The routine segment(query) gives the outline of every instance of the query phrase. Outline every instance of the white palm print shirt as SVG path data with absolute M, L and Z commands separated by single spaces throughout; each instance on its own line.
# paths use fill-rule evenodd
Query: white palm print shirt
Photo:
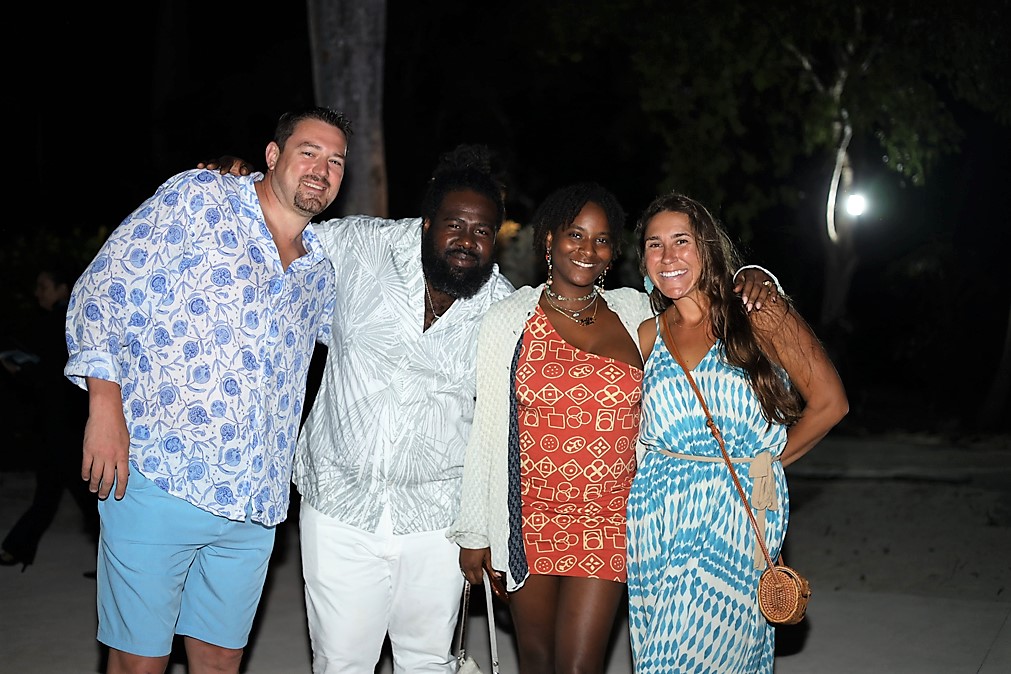
M 337 298 L 333 321 L 333 335 L 319 392 L 299 439 L 294 478 L 300 494 L 314 509 L 364 531 L 376 531 L 383 508 L 389 505 L 396 535 L 448 528 L 458 510 L 464 454 L 474 412 L 476 343 L 479 322 L 491 304 L 513 292 L 512 284 L 495 268 L 490 279 L 472 299 L 458 300 L 427 331 L 423 331 L 424 293 L 421 253 L 422 219 L 391 220 L 364 216 L 352 216 L 313 225 L 334 265 L 337 277 Z

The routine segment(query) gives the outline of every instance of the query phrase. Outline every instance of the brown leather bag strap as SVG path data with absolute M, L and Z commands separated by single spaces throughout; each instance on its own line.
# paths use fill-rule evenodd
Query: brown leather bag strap
M 668 323 L 668 317 L 666 311 L 661 314 L 661 336 L 670 353 L 675 359 L 685 374 L 703 409 L 707 418 L 707 426 L 719 445 L 724 461 L 728 467 L 735 486 L 745 506 L 745 510 L 754 529 L 760 547 L 770 569 L 774 567 L 748 499 L 740 483 L 726 449 L 722 435 L 715 423 L 708 407 L 688 368 L 684 362 L 678 350 Z

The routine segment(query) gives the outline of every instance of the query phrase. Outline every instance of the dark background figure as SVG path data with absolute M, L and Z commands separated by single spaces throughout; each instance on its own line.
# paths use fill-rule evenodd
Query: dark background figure
M 7 566 L 22 564 L 22 571 L 34 562 L 41 538 L 54 519 L 65 490 L 69 491 L 82 512 L 84 528 L 93 541 L 97 541 L 99 524 L 96 499 L 81 477 L 82 440 L 88 407 L 87 393 L 73 385 L 62 373 L 68 357 L 65 336 L 65 319 L 70 290 L 77 276 L 75 268 L 68 263 L 56 262 L 42 267 L 37 275 L 34 294 L 39 306 L 26 336 L 17 339 L 16 351 L 5 352 L 2 362 L 18 391 L 30 401 L 26 408 L 32 412 L 31 426 L 36 430 L 27 463 L 35 471 L 36 481 L 32 502 L 4 539 L 0 553 L 0 564 Z M 29 359 L 18 358 L 17 352 L 36 357 Z

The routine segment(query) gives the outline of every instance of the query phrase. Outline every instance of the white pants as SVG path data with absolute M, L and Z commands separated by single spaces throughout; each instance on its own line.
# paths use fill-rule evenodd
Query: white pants
M 303 500 L 300 507 L 301 549 L 309 632 L 312 644 L 314 674 L 345 673 L 374 674 L 387 632 L 391 641 L 395 673 L 454 672 L 453 641 L 464 580 L 459 568 L 459 547 L 445 537 L 445 530 L 394 536 L 387 513 L 375 535 L 344 524 L 317 511 Z

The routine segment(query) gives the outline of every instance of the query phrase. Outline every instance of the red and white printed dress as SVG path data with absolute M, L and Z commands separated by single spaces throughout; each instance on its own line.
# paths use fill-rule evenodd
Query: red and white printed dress
M 515 380 L 519 411 L 523 542 L 531 574 L 598 578 L 625 583 L 626 579 L 626 505 L 636 465 L 635 444 L 639 428 L 642 370 L 634 365 L 579 350 L 560 337 L 539 306 L 527 323 Z

